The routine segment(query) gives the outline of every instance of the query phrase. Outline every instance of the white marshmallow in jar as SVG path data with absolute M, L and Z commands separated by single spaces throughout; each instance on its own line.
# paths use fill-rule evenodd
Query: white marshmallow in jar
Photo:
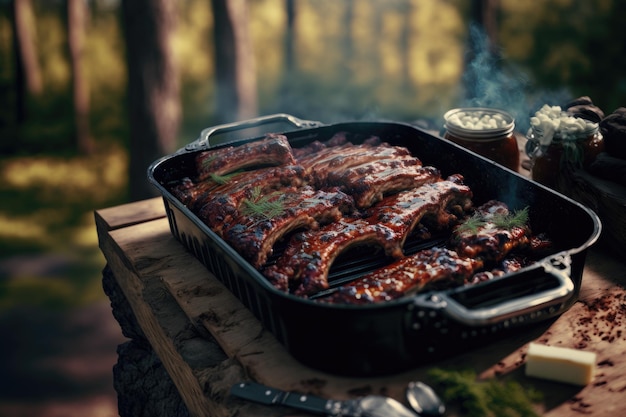
M 559 106 L 552 106 L 545 104 L 530 119 L 530 127 L 527 134 L 526 152 L 530 159 L 531 165 L 530 171 L 532 179 L 552 188 L 559 189 L 559 177 L 573 170 L 586 168 L 604 149 L 604 141 L 597 123 L 575 116 L 565 111 Z
M 519 169 L 519 148 L 514 134 L 515 120 L 509 113 L 498 109 L 479 107 L 469 107 L 450 110 L 444 114 L 445 138 L 515 171 Z

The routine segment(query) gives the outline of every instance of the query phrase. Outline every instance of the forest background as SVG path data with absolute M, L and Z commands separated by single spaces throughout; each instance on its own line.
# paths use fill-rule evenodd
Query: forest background
M 255 116 L 285 112 L 301 118 L 329 123 L 348 120 L 385 119 L 421 122 L 438 129 L 445 110 L 467 104 L 490 105 L 508 110 L 516 116 L 518 129 L 523 133 L 529 116 L 544 103 L 559 105 L 574 97 L 589 95 L 607 114 L 626 103 L 626 37 L 621 18 L 626 15 L 626 2 L 617 0 L 536 0 L 528 3 L 511 0 L 394 0 L 390 1 L 278 0 L 223 1 L 187 0 L 177 2 L 100 0 L 1 0 L 0 5 L 0 187 L 0 309 L 26 303 L 59 306 L 81 304 L 102 296 L 97 277 L 104 261 L 98 251 L 92 210 L 150 196 L 151 191 L 144 172 L 150 162 L 196 139 L 202 128 Z M 149 32 L 149 11 L 171 15 L 153 33 L 166 38 L 167 65 L 153 87 L 162 91 L 151 99 L 167 109 L 152 118 L 170 119 L 171 126 L 161 138 L 145 118 L 131 124 L 138 107 L 151 110 L 152 104 L 130 106 L 134 90 L 129 84 L 128 37 L 138 38 L 140 51 L 156 43 L 125 30 L 124 3 L 135 3 L 139 31 Z M 15 28 L 15 8 L 22 3 L 30 6 L 23 12 L 31 44 L 29 74 L 20 55 Z M 17 267 L 44 254 L 64 259 L 53 277 Z M 232 22 L 245 30 L 234 40 L 216 24 L 228 20 L 231 12 Z M 249 53 L 240 69 L 228 67 L 229 49 Z M 139 145 L 138 156 L 131 160 L 132 144 Z M 244 81 L 229 79 L 229 73 L 239 72 Z M 78 20 L 68 17 L 78 5 Z M 471 31 L 474 20 L 482 24 L 477 31 Z M 161 11 L 158 3 L 171 4 Z M 230 10 L 216 6 L 230 3 Z
M 491 105 L 514 113 L 520 133 L 526 130 L 529 115 L 545 103 L 557 105 L 586 94 L 607 114 L 626 104 L 626 36 L 623 26 L 626 2 L 619 0 L 370 0 L 179 0 L 0 0 L 0 251 L 0 316 L 17 309 L 65 310 L 104 300 L 100 279 L 105 260 L 98 249 L 93 210 L 155 195 L 145 179 L 148 163 L 193 141 L 204 127 L 263 115 L 285 112 L 301 118 L 326 122 L 385 119 L 412 122 L 438 130 L 445 110 L 464 105 Z M 141 79 L 151 67 L 153 79 Z

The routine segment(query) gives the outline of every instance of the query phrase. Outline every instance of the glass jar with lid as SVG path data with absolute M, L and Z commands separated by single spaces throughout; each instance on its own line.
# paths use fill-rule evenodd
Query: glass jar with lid
M 532 179 L 554 189 L 560 190 L 559 183 L 562 175 L 568 175 L 573 170 L 587 168 L 592 161 L 604 150 L 604 141 L 597 123 L 574 116 L 564 111 L 558 106 L 549 106 L 545 105 L 531 117 L 531 126 L 528 131 L 527 136 L 526 152 L 530 159 L 531 165 L 530 171 Z
M 508 113 L 497 109 L 478 107 L 452 109 L 444 114 L 444 126 L 445 130 L 444 137 L 464 147 L 515 171 L 519 169 L 519 149 L 517 141 L 514 135 L 515 122 L 513 117 Z

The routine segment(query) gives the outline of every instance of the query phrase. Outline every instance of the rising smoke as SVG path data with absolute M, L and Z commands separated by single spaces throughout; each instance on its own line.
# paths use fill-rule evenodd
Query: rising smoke
M 553 105 L 560 105 L 568 101 L 572 98 L 568 90 L 546 91 L 533 87 L 530 77 L 526 75 L 522 69 L 506 58 L 504 50 L 496 48 L 479 25 L 471 25 L 470 30 L 465 71 L 462 80 L 464 90 L 459 107 L 489 107 L 501 109 L 510 113 L 516 119 L 516 130 L 524 132 L 528 129 L 530 116 L 545 103 Z

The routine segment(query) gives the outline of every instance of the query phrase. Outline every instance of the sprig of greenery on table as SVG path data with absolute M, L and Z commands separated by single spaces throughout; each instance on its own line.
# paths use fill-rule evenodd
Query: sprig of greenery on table
M 527 389 L 523 387 L 516 381 L 505 381 L 497 379 L 478 380 L 476 373 L 472 370 L 446 370 L 435 367 L 429 374 L 435 388 L 440 394 L 444 401 L 451 406 L 458 406 L 464 417 L 540 417 L 532 404 L 542 401 L 542 394 L 534 389 Z

